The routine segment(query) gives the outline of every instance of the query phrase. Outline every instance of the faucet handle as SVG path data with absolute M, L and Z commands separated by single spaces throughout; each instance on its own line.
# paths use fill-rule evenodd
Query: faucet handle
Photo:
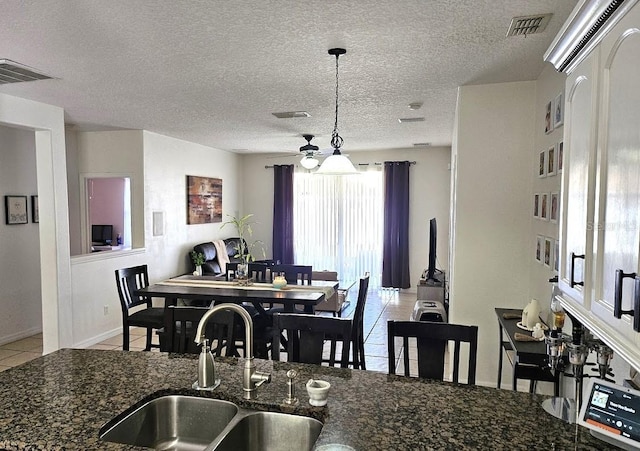
M 294 379 L 297 377 L 298 373 L 295 369 L 291 369 L 287 371 L 286 375 L 288 379 L 287 382 L 288 391 L 287 396 L 283 401 L 285 404 L 292 405 L 298 405 L 298 400 L 295 396 L 295 386 Z

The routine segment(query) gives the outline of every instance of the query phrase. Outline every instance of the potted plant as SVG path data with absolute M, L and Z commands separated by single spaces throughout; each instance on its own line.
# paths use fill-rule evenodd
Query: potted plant
M 221 229 L 228 225 L 232 225 L 236 230 L 237 235 L 239 238 L 238 243 L 235 247 L 236 253 L 235 258 L 239 258 L 242 263 L 238 265 L 238 276 L 246 275 L 248 270 L 248 264 L 256 259 L 253 254 L 254 248 L 260 248 L 263 255 L 265 255 L 262 241 L 257 240 L 257 241 L 250 242 L 246 239 L 253 235 L 252 225 L 257 223 L 252 220 L 253 214 L 248 214 L 239 218 L 231 215 L 227 215 L 230 219 L 225 222 L 221 225 Z
M 203 265 L 205 261 L 205 257 L 203 253 L 194 251 L 190 251 L 190 255 L 193 263 L 195 267 L 194 275 L 202 276 L 202 266 Z

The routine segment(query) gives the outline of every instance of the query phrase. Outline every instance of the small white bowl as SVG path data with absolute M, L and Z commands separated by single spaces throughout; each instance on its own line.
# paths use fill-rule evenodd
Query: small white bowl
M 328 394 L 330 386 L 330 383 L 326 381 L 310 379 L 307 383 L 306 387 L 309 397 L 309 403 L 313 406 L 323 406 L 327 404 Z

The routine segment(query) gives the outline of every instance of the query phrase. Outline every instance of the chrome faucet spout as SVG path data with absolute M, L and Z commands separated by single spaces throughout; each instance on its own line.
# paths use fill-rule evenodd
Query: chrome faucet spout
M 257 396 L 257 387 L 265 383 L 270 382 L 271 376 L 267 373 L 257 372 L 254 362 L 253 347 L 253 323 L 251 317 L 245 309 L 236 304 L 227 303 L 223 303 L 213 307 L 201 318 L 196 331 L 195 342 L 198 344 L 203 344 L 205 340 L 205 334 L 206 326 L 210 318 L 218 312 L 224 310 L 229 310 L 239 314 L 243 320 L 245 327 L 245 338 L 246 354 L 244 363 L 243 384 L 243 399 L 255 399 Z

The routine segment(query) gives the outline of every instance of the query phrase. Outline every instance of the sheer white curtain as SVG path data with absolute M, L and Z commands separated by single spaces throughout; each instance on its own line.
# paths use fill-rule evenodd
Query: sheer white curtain
M 370 285 L 379 287 L 382 262 L 383 198 L 383 175 L 381 171 L 368 171 L 355 176 L 321 176 L 306 172 L 295 172 L 294 177 L 294 254 L 296 263 L 310 265 L 316 270 L 333 270 L 338 271 L 340 279 L 355 281 L 367 271 L 371 273 Z

